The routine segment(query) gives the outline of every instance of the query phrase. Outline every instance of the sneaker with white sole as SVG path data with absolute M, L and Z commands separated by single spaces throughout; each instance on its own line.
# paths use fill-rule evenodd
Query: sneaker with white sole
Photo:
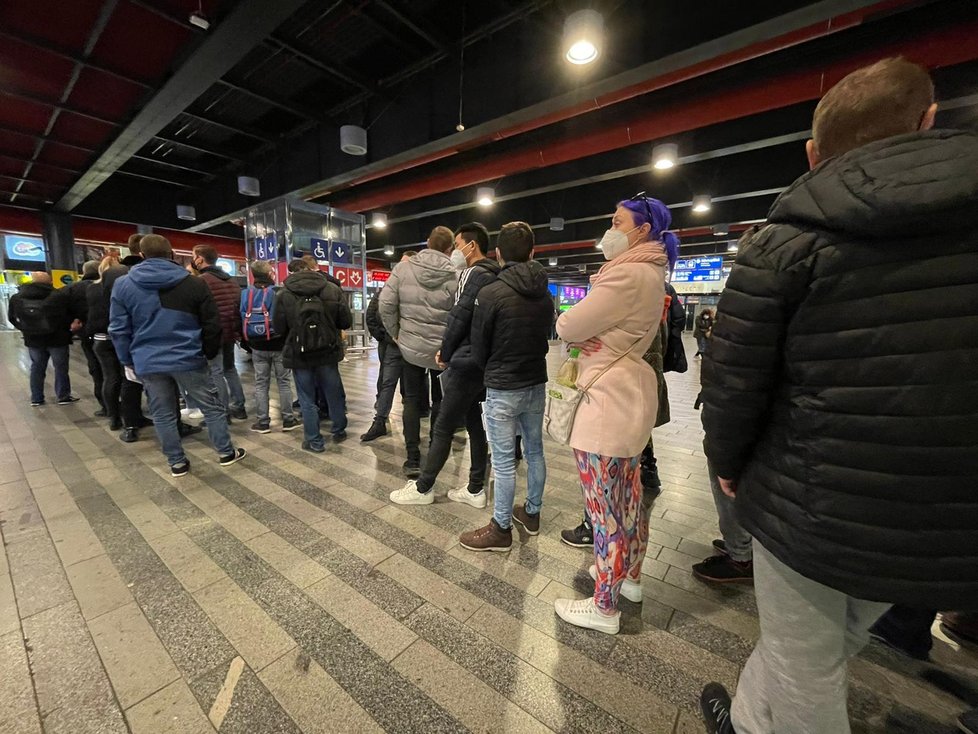
M 456 489 L 449 490 L 447 496 L 450 501 L 467 504 L 478 509 L 484 509 L 487 505 L 487 497 L 484 489 L 478 493 L 474 494 L 468 491 L 468 486 L 464 485 Z
M 618 634 L 620 622 L 620 613 L 616 611 L 614 615 L 604 615 L 598 611 L 592 598 L 578 600 L 564 599 L 557 599 L 554 603 L 555 612 L 563 620 L 573 625 L 602 632 L 608 634 Z
M 401 489 L 391 492 L 389 496 L 391 501 L 400 505 L 427 505 L 434 503 L 434 494 L 431 489 L 426 493 L 419 492 L 417 488 L 417 484 L 415 480 L 409 480 Z
M 619 594 L 629 601 L 635 603 L 641 603 L 643 599 L 642 587 L 641 583 L 626 579 L 622 584 Z M 597 580 L 597 572 L 596 565 L 592 564 L 588 570 L 589 574 L 593 580 Z
M 202 411 L 199 409 L 189 409 L 185 408 L 181 410 L 181 418 L 186 421 L 202 421 L 204 418 Z

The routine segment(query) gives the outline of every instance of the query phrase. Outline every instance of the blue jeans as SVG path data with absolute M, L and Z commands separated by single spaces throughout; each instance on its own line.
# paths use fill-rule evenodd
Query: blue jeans
M 177 424 L 178 420 L 177 405 L 177 389 L 186 393 L 203 412 L 211 443 L 220 456 L 227 456 L 235 452 L 229 433 L 226 411 L 219 401 L 218 394 L 206 366 L 194 371 L 140 375 L 148 398 L 156 432 L 161 444 L 162 451 L 171 467 L 186 461 Z
M 543 449 L 543 420 L 545 401 L 545 384 L 507 391 L 488 388 L 484 410 L 495 478 L 494 519 L 502 529 L 510 528 L 516 485 L 515 439 L 518 433 L 522 436 L 524 457 L 527 464 L 527 490 L 526 511 L 532 515 L 541 511 L 546 474 L 546 467 Z
M 229 342 L 222 345 L 222 352 L 209 361 L 210 374 L 216 387 L 220 402 L 224 407 L 226 413 L 233 409 L 243 409 L 245 405 L 245 397 L 242 385 L 235 366 L 234 355 L 234 342 Z M 203 406 L 196 406 L 203 410 Z
M 252 361 L 255 377 L 255 397 L 258 422 L 265 424 L 270 423 L 269 406 L 269 390 L 271 376 L 273 373 L 279 389 L 280 410 L 283 420 L 294 418 L 292 405 L 291 370 L 284 367 L 282 351 L 252 350 Z
M 341 433 L 347 428 L 346 405 L 346 397 L 337 364 L 323 364 L 312 368 L 294 368 L 293 373 L 295 380 L 302 414 L 304 433 L 304 441 L 317 448 L 322 448 L 325 442 L 320 430 L 319 409 L 316 402 L 316 387 L 326 398 L 333 435 Z
M 31 402 L 44 402 L 44 383 L 49 359 L 53 363 L 55 372 L 55 391 L 57 399 L 61 400 L 70 396 L 71 390 L 68 368 L 69 358 L 69 346 L 55 346 L 53 347 L 28 347 L 29 355 L 31 360 L 30 377 Z

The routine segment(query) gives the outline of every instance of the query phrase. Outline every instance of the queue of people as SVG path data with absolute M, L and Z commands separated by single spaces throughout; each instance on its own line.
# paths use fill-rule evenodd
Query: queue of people
M 827 92 L 816 109 L 807 149 L 811 170 L 777 199 L 765 224 L 748 230 L 716 312 L 704 310 L 696 321 L 706 452 L 722 537 L 693 573 L 707 583 L 753 582 L 761 634 L 740 678 L 735 699 L 717 682 L 706 686 L 699 701 L 709 734 L 844 733 L 850 730 L 846 705 L 847 663 L 873 635 L 915 657 L 925 657 L 938 608 L 949 634 L 974 643 L 978 602 L 978 406 L 972 374 L 978 355 L 978 255 L 971 224 L 978 199 L 978 135 L 932 129 L 937 108 L 927 71 L 902 59 L 889 59 L 852 73 Z M 534 230 L 522 221 L 503 225 L 491 259 L 490 233 L 479 223 L 433 229 L 424 250 L 401 261 L 367 311 L 367 326 L 378 343 L 380 362 L 374 417 L 363 443 L 386 437 L 394 392 L 402 387 L 405 486 L 389 494 L 396 505 L 431 505 L 456 432 L 465 428 L 471 454 L 468 481 L 448 492 L 448 500 L 485 509 L 490 468 L 495 488 L 492 516 L 485 525 L 459 535 L 467 550 L 505 552 L 513 547 L 513 523 L 532 536 L 540 534 L 547 473 L 543 447 L 554 407 L 546 368 L 552 328 L 579 362 L 572 386 L 581 394 L 564 440 L 575 459 L 582 490 L 585 521 L 560 535 L 570 546 L 593 547 L 592 596 L 554 601 L 555 615 L 573 626 L 617 635 L 622 600 L 640 604 L 652 502 L 661 489 L 651 436 L 670 417 L 663 373 L 686 370 L 677 297 L 666 282 L 680 249 L 667 205 L 643 193 L 619 202 L 600 245 L 605 259 L 586 297 L 556 319 L 545 270 L 534 258 Z M 258 434 L 272 430 L 268 392 L 275 376 L 284 431 L 296 429 L 289 378 L 296 382 L 305 451 L 327 451 L 320 427 L 324 407 L 332 422 L 331 442 L 346 440 L 346 398 L 338 366 L 351 316 L 341 290 L 312 264 L 294 260 L 281 287 L 263 263 L 253 265 L 254 285 L 233 294 L 206 246 L 194 249 L 194 277 L 174 262 L 167 240 L 152 234 L 137 241 L 138 263 L 101 262 L 77 287 L 85 294 L 55 291 L 41 273 L 11 301 L 10 316 L 31 352 L 31 405 L 43 405 L 46 364 L 54 361 L 57 402 L 74 403 L 66 370 L 71 331 L 84 328 L 96 397 L 113 427 L 136 430 L 149 421 L 139 412 L 141 388 L 148 396 L 153 424 L 174 477 L 191 471 L 181 445 L 179 399 L 201 410 L 221 466 L 246 456 L 230 439 L 229 420 L 247 416 L 233 358 L 233 342 L 243 337 L 254 351 Z M 519 443 L 527 466 L 525 499 L 516 500 Z M 429 452 L 422 457 L 421 417 L 430 398 Z

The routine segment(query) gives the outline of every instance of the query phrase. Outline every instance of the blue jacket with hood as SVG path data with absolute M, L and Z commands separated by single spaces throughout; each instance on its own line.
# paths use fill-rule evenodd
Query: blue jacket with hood
M 122 365 L 133 366 L 137 374 L 185 372 L 204 368 L 208 359 L 215 357 L 221 349 L 221 327 L 216 303 L 207 286 L 201 279 L 193 277 L 180 265 L 168 259 L 150 258 L 137 265 L 116 283 L 111 296 L 109 332 Z

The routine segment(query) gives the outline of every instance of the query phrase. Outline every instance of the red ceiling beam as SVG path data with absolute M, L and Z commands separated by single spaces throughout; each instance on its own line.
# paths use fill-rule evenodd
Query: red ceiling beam
M 879 45 L 827 65 L 758 80 L 738 88 L 726 89 L 659 108 L 611 127 L 553 142 L 543 146 L 518 150 L 462 166 L 457 169 L 427 176 L 406 184 L 402 183 L 350 198 L 334 197 L 330 204 L 351 211 L 366 211 L 482 183 L 525 171 L 552 166 L 718 123 L 817 99 L 831 86 L 851 71 L 884 57 L 902 55 L 929 68 L 954 65 L 978 58 L 978 20 L 952 26 L 924 31 L 910 40 Z
M 492 132 L 457 145 L 449 142 L 445 148 L 351 180 L 342 188 L 349 188 L 440 160 L 462 152 L 576 117 L 699 77 L 750 60 L 853 28 L 871 20 L 875 17 L 916 5 L 917 0 L 882 0 L 876 3 L 788 33 L 667 73 L 611 92 L 571 104 L 554 112 Z M 335 189 L 309 192 L 305 197 L 311 199 L 335 193 Z

